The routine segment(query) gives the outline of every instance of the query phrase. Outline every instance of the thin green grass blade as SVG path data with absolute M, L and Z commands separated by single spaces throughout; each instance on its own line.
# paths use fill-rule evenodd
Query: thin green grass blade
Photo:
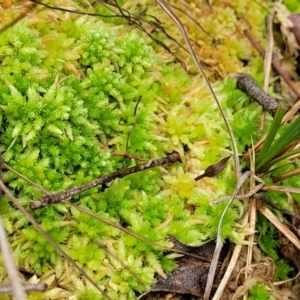
M 300 117 L 298 117 L 285 131 L 279 139 L 273 144 L 271 146 L 268 152 L 267 153 L 257 165 L 258 170 L 262 168 L 262 166 L 266 165 L 278 155 L 288 146 L 300 136 Z
M 290 151 L 272 160 L 268 163 L 265 165 L 263 165 L 260 171 L 263 172 L 267 171 L 270 167 L 274 166 L 274 165 L 282 160 L 292 156 L 300 153 L 300 149 L 297 149 Z
M 258 167 L 265 156 L 266 157 L 267 154 L 270 149 L 275 137 L 280 127 L 281 122 L 285 113 L 285 112 L 283 109 L 279 108 L 277 108 L 274 118 L 263 146 L 256 159 L 256 163 Z

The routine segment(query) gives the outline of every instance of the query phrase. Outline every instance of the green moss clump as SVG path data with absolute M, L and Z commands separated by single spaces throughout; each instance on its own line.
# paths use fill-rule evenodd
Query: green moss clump
M 4 162 L 37 184 L 52 192 L 63 190 L 84 183 L 122 167 L 124 160 L 113 153 L 127 151 L 144 159 L 164 156 L 166 152 L 177 150 L 184 161 L 181 166 L 175 165 L 167 169 L 159 168 L 117 180 L 103 193 L 94 188 L 72 199 L 75 203 L 152 241 L 167 246 L 172 246 L 166 237 L 171 234 L 186 243 L 197 244 L 216 235 L 217 227 L 224 205 L 211 206 L 210 201 L 219 196 L 232 193 L 235 184 L 232 165 L 228 164 L 222 174 L 214 178 L 206 178 L 195 184 L 194 179 L 201 171 L 228 155 L 231 143 L 217 107 L 205 86 L 198 78 L 191 80 L 178 64 L 164 62 L 135 30 L 128 33 L 126 27 L 109 25 L 86 16 L 67 16 L 62 12 L 55 12 L 55 21 L 49 21 L 47 10 L 39 8 L 35 16 L 19 23 L 0 36 L 0 118 L 1 148 Z M 161 251 L 118 230 L 102 223 L 68 205 L 60 203 L 31 213 L 48 233 L 95 281 L 113 299 L 134 299 L 135 293 L 143 290 L 136 277 L 129 273 L 115 257 L 123 261 L 147 288 L 154 284 L 156 274 L 163 275 L 175 268 L 176 264 Z M 42 274 L 53 271 L 54 276 L 72 299 L 102 299 L 90 285 L 83 282 L 75 271 L 71 270 L 44 238 L 36 232 L 23 216 L 11 206 L 7 197 L 2 197 L 0 211 L 13 248 L 17 264 Z M 40 198 L 43 193 L 10 171 L 4 171 L 4 180 L 27 209 L 31 200 Z M 227 212 L 222 233 L 224 239 L 228 237 L 235 242 L 242 243 L 248 231 L 236 225 L 243 211 L 243 206 L 237 202 Z M 231 107 L 226 101 L 224 83 L 214 86 L 225 109 Z M 220 24 L 229 23 L 226 30 L 231 30 L 234 24 L 229 18 L 230 10 L 226 9 L 220 16 Z M 252 128 L 246 128 L 239 143 L 246 143 L 252 132 Z M 45 299 L 53 299 L 54 288 L 44 294 Z M 123 165 L 130 166 L 136 164 L 135 159 L 127 159 Z M 113 257 L 99 247 L 99 241 L 108 248 Z M 135 116 L 134 111 L 139 98 L 142 97 Z M 241 47 L 234 56 L 243 56 Z M 29 299 L 39 297 L 33 293 Z M 69 269 L 71 276 L 65 276 Z M 129 133 L 128 150 L 126 146 Z

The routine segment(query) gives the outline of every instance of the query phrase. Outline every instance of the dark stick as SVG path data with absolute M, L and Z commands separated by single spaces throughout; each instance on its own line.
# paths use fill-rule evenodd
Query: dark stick
M 258 84 L 250 75 L 242 73 L 238 73 L 236 76 L 237 80 L 237 87 L 243 91 L 260 104 L 263 108 L 265 110 L 271 114 L 273 116 L 275 112 L 278 105 L 277 101 L 273 99 L 270 95 L 261 88 Z
M 34 210 L 43 207 L 50 205 L 71 197 L 94 187 L 108 183 L 117 178 L 122 178 L 130 174 L 138 172 L 161 165 L 168 163 L 172 163 L 180 160 L 180 155 L 176 152 L 174 152 L 163 158 L 159 159 L 150 159 L 146 164 L 140 164 L 130 168 L 122 169 L 96 179 L 83 185 L 76 187 L 71 188 L 67 190 L 50 195 L 47 195 L 36 201 L 30 202 L 30 208 Z

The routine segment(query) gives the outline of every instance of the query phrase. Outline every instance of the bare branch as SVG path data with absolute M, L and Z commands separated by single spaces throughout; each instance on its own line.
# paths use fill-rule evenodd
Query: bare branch
M 278 63 L 273 60 L 272 61 L 272 65 L 279 75 L 283 78 L 286 83 L 295 94 L 298 97 L 296 98 L 300 98 L 300 92 L 294 84 L 290 79 L 288 75 L 282 70 Z M 261 46 L 254 38 L 248 30 L 245 30 L 244 33 L 247 38 L 248 38 L 252 45 L 259 53 L 263 58 L 265 56 L 265 52 L 263 48 Z
M 117 178 L 122 178 L 130 174 L 138 172 L 161 165 L 178 161 L 180 161 L 180 157 L 177 152 L 173 152 L 173 153 L 163 158 L 159 159 L 150 159 L 147 163 L 138 165 L 130 168 L 122 169 L 96 179 L 83 185 L 75 187 L 69 189 L 55 194 L 43 196 L 40 200 L 34 201 L 30 203 L 30 208 L 34 210 L 49 205 L 59 202 L 65 199 L 69 198 L 82 192 L 97 186 L 103 185 Z

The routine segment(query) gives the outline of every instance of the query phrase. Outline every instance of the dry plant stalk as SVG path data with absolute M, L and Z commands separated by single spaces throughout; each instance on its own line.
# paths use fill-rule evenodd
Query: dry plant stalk
M 171 18 L 177 25 L 188 47 L 190 53 L 200 73 L 203 77 L 217 105 L 228 130 L 230 137 L 233 149 L 235 169 L 237 181 L 240 181 L 241 177 L 241 171 L 238 154 L 237 147 L 233 133 L 232 129 L 219 102 L 207 77 L 202 67 L 200 62 L 197 57 L 184 27 L 180 20 L 172 10 L 168 4 L 163 0 L 158 0 L 156 1 Z M 216 246 L 210 267 L 209 273 L 203 298 L 204 300 L 208 300 L 210 297 L 218 262 L 222 247 L 221 229 L 223 220 L 226 213 L 229 207 L 232 203 L 236 194 L 240 191 L 240 186 L 239 188 L 237 184 L 234 195 L 228 203 L 224 210 L 219 222 L 217 236 Z
M 254 197 L 250 197 L 249 200 L 250 201 L 249 216 L 248 222 L 249 224 L 249 228 L 253 233 L 248 236 L 248 242 L 249 242 L 247 251 L 246 268 L 250 268 L 251 264 L 252 264 L 253 252 L 255 229 L 257 215 L 256 208 L 256 200 Z M 252 153 L 250 163 L 251 161 L 251 173 L 252 171 L 254 175 L 255 173 L 255 154 L 253 149 Z M 255 187 L 255 181 L 253 177 L 250 177 L 250 190 L 254 189 Z M 248 296 L 248 292 L 247 291 L 244 295 L 244 300 L 247 300 Z M 247 279 L 248 275 L 246 271 L 245 276 L 245 282 Z M 253 140 L 252 143 L 253 145 Z
M 8 189 L 4 183 L 0 181 L 0 187 L 2 190 L 8 197 L 12 202 L 17 209 L 22 213 L 40 234 L 42 234 L 45 239 L 54 247 L 56 251 L 62 255 L 75 269 L 79 271 L 79 273 L 97 289 L 106 299 L 111 300 L 111 298 L 100 288 L 84 270 L 78 266 L 72 258 L 60 247 L 57 244 L 41 227 L 19 202 L 17 198 L 15 198 L 11 191 Z
M 11 288 L 12 292 L 14 295 L 16 300 L 25 300 L 26 296 L 17 270 L 11 253 L 8 241 L 7 242 L 5 231 L 3 225 L 2 219 L 0 216 L 0 246 L 7 272 L 11 282 Z M 1 180 L 1 184 L 3 184 L 2 182 Z

